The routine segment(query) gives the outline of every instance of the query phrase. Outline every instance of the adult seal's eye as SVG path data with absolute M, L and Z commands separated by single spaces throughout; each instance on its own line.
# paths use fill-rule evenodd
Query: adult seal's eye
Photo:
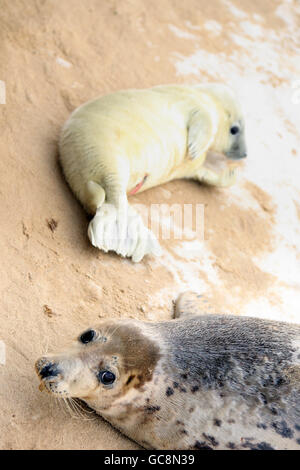
M 99 372 L 98 377 L 100 382 L 105 385 L 110 385 L 114 382 L 116 378 L 115 374 L 110 371 L 106 370 Z
M 233 135 L 235 135 L 239 133 L 239 127 L 237 126 L 232 126 L 230 130 L 230 133 Z
M 93 330 L 88 330 L 81 335 L 79 339 L 83 344 L 86 344 L 90 342 L 95 338 L 96 334 L 97 333 Z

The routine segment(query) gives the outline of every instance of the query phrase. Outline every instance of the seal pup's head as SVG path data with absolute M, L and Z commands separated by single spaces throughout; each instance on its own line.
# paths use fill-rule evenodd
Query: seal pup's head
M 152 379 L 152 375 L 160 356 L 159 345 L 143 333 L 138 321 L 132 320 L 104 321 L 96 327 L 90 328 L 82 333 L 67 351 L 62 353 L 43 357 L 38 360 L 35 365 L 36 371 L 41 381 L 40 390 L 45 389 L 51 394 L 59 398 L 80 398 L 94 409 L 101 413 L 106 412 L 125 396 L 127 404 L 133 393 L 143 389 L 144 385 Z M 143 322 L 143 330 L 145 333 L 145 326 Z M 116 410 L 117 414 L 121 410 Z
M 238 98 L 232 89 L 224 84 L 216 83 L 207 83 L 209 84 L 196 85 L 197 89 L 210 95 L 214 100 L 218 108 L 219 118 L 219 128 L 214 141 L 213 151 L 218 151 L 224 154 L 231 160 L 237 160 L 245 158 L 247 155 L 245 136 L 245 123 L 242 110 Z

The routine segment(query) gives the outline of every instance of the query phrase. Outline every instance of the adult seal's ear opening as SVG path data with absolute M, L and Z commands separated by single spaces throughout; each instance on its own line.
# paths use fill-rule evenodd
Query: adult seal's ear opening
M 223 85 L 210 84 L 201 86 L 169 85 L 143 90 L 132 90 L 120 91 L 89 102 L 75 110 L 62 130 L 59 147 L 61 164 L 67 181 L 77 197 L 94 217 L 89 225 L 88 236 L 94 246 L 106 252 L 113 251 L 138 263 L 146 254 L 159 255 L 161 251 L 158 241 L 134 208 L 128 204 L 128 196 L 177 178 L 189 178 L 211 185 L 225 187 L 234 183 L 236 175 L 236 161 L 245 155 L 244 132 L 244 122 L 237 99 L 231 91 Z M 208 155 L 220 155 L 216 159 Z

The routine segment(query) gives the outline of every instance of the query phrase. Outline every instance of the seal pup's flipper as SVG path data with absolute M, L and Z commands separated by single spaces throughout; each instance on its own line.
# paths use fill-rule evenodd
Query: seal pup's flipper
M 203 311 L 203 303 L 202 296 L 192 291 L 187 291 L 180 294 L 176 300 L 175 304 L 174 315 L 174 319 L 183 319 L 187 317 L 194 316 L 204 315 L 208 312 Z
M 126 195 L 120 198 L 118 203 L 104 202 L 105 196 L 105 191 L 100 186 L 93 182 L 90 188 L 93 195 L 93 201 L 98 199 L 99 205 L 97 206 L 96 213 L 89 225 L 88 230 L 88 236 L 93 246 L 97 247 L 105 252 L 113 251 L 124 257 L 130 257 L 135 262 L 141 261 L 145 255 L 152 254 L 158 257 L 161 253 L 161 249 L 159 244 L 153 233 L 145 227 L 141 217 L 128 203 Z
M 232 185 L 236 182 L 237 164 L 233 162 L 229 163 L 225 155 L 209 151 L 206 156 L 205 162 L 201 168 L 196 171 L 195 175 L 195 179 L 201 182 L 211 185 L 221 187 L 228 187 Z
M 87 202 L 87 207 L 89 211 L 96 212 L 97 208 L 101 207 L 105 200 L 105 195 L 106 197 L 105 191 L 102 186 L 95 182 L 91 180 L 87 183 L 85 190 L 86 191 L 85 198 Z

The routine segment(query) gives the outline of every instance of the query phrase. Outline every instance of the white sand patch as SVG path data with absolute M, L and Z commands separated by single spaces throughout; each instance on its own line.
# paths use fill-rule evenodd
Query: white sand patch
M 244 21 L 240 23 L 240 26 L 245 33 L 246 34 L 251 37 L 257 39 L 261 39 L 264 35 L 264 29 L 260 26 L 262 25 L 252 23 L 251 21 Z
M 300 14 L 300 4 L 299 2 L 295 2 L 292 0 L 286 0 L 280 4 L 277 8 L 276 11 L 276 15 L 284 21 L 289 30 L 291 30 L 299 35 L 299 24 L 297 24 L 295 13 L 296 13 Z
M 300 324 L 299 305 L 299 293 L 297 289 L 293 288 L 287 288 L 283 289 L 279 287 L 273 292 L 282 299 L 280 304 L 276 303 L 276 301 L 271 303 L 267 297 L 261 297 L 249 302 L 241 314 L 243 316 L 249 316 L 280 321 L 286 321 Z
M 244 209 L 252 209 L 258 212 L 260 217 L 266 215 L 262 209 L 258 202 L 247 189 L 240 184 L 237 184 L 231 187 L 229 191 L 226 188 L 226 198 L 224 202 L 226 206 L 230 206 L 232 204 L 238 205 Z M 243 182 L 242 178 L 241 179 Z
M 187 31 L 182 30 L 178 28 L 178 27 L 171 24 L 169 24 L 168 27 L 169 29 L 176 37 L 186 39 L 190 39 L 194 40 L 197 39 L 197 36 Z
M 216 21 L 212 20 L 210 20 L 204 23 L 204 28 L 208 31 L 216 35 L 220 35 L 223 29 L 222 25 Z
M 291 246 L 287 245 L 284 241 L 279 239 L 278 241 L 276 250 L 269 254 L 264 255 L 263 259 L 255 260 L 256 263 L 261 269 L 274 275 L 281 281 L 287 283 L 292 287 L 298 290 L 298 296 L 300 291 L 300 265 L 299 258 L 295 257 L 295 252 Z M 298 302 L 299 318 L 300 320 L 300 306 Z M 299 297 L 298 300 L 299 303 Z
M 197 31 L 201 30 L 201 26 L 199 25 L 192 24 L 191 22 L 187 20 L 186 22 L 185 20 L 185 25 L 190 29 L 195 30 L 199 30 Z
M 164 267 L 173 275 L 174 283 L 171 287 L 162 289 L 153 296 L 149 294 L 149 301 L 151 298 L 151 308 L 168 304 L 170 298 L 174 299 L 182 292 L 190 290 L 206 295 L 209 291 L 209 286 L 199 272 L 205 272 L 208 282 L 212 283 L 216 286 L 222 286 L 217 272 L 214 267 L 215 259 L 205 243 L 198 240 L 180 242 L 177 246 L 164 251 L 162 256 L 156 259 L 152 266 L 157 265 Z M 172 255 L 172 250 L 175 255 L 177 256 Z
M 245 18 L 248 16 L 247 13 L 242 10 L 238 8 L 234 5 L 228 0 L 223 0 L 223 2 L 229 9 L 229 10 L 232 14 L 234 16 L 237 18 Z
M 261 14 L 254 13 L 252 16 L 255 21 L 258 22 L 263 23 L 265 21 L 263 16 L 259 15 Z
M 72 64 L 64 59 L 60 57 L 57 57 L 56 60 L 57 64 L 58 64 L 63 67 L 66 68 L 71 68 L 72 66 Z

